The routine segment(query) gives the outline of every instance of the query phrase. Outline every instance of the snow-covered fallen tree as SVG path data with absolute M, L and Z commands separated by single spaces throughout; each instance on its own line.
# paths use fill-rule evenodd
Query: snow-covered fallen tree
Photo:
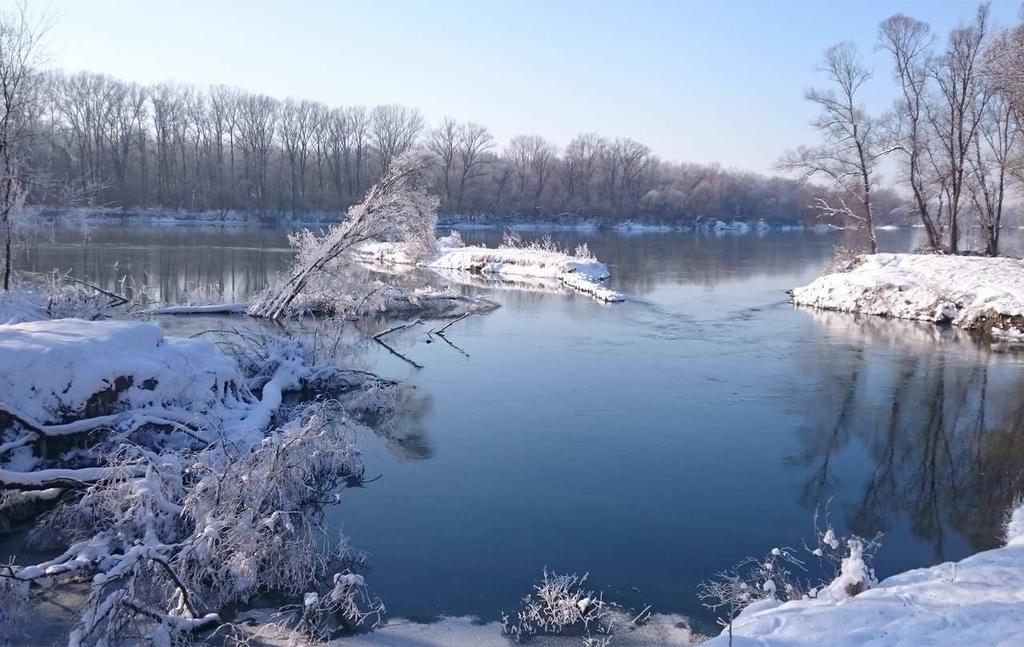
M 847 270 L 824 275 L 806 286 L 793 289 L 791 295 L 794 304 L 825 309 L 951 324 L 963 328 L 1015 336 L 1024 334 L 1024 261 L 1019 259 L 915 254 L 874 254 L 858 257 Z
M 66 589 L 83 597 L 69 644 L 112 644 L 131 636 L 149 636 L 161 644 L 222 624 L 220 613 L 268 591 L 301 595 L 325 587 L 321 598 L 341 624 L 356 624 L 381 611 L 358 578 L 349 577 L 347 554 L 333 553 L 319 523 L 323 506 L 337 501 L 339 488 L 360 481 L 363 468 L 352 434 L 357 420 L 386 418 L 393 405 L 394 385 L 361 372 L 347 371 L 321 359 L 305 344 L 292 338 L 239 336 L 219 346 L 205 340 L 169 338 L 151 324 L 117 321 L 59 320 L 0 326 L 0 509 L 6 517 L 25 507 L 51 508 L 33 531 L 37 543 L 57 544 L 59 555 L 37 564 L 11 563 L 0 568 L 0 634 L 16 636 L 19 604 Z
M 473 276 L 480 276 L 495 282 L 544 281 L 557 286 L 561 285 L 605 302 L 620 302 L 624 296 L 602 285 L 610 276 L 607 266 L 595 258 L 584 243 L 572 252 L 559 249 L 551 243 L 524 244 L 516 238 L 507 237 L 504 243 L 496 248 L 462 245 L 460 238 L 453 236 L 440 240 L 437 251 L 428 257 L 418 254 L 404 243 L 386 242 L 366 243 L 359 246 L 358 253 L 364 262 L 377 266 L 397 265 L 422 267 L 438 271 L 449 277 L 455 272 L 463 272 Z
M 331 226 L 323 235 L 304 229 L 289 237 L 297 255 L 288 274 L 251 301 L 248 313 L 254 316 L 272 319 L 279 319 L 308 311 L 311 304 L 330 309 L 332 315 L 371 291 L 350 282 L 345 270 L 353 252 L 358 246 L 371 241 L 401 241 L 411 256 L 418 257 L 432 255 L 436 249 L 435 233 L 438 199 L 430 193 L 427 172 L 431 163 L 430 157 L 422 152 L 410 151 L 394 160 L 386 174 L 368 192 L 362 203 L 351 208 L 345 221 Z
M 710 647 L 722 647 L 731 643 L 736 647 L 809 647 L 823 645 L 838 647 L 866 645 L 956 647 L 967 645 L 1016 645 L 1024 631 L 1024 504 L 1016 508 L 1006 525 L 1006 546 L 977 554 L 957 562 L 949 562 L 896 575 L 853 597 L 826 595 L 783 602 L 769 598 L 748 606 L 733 623 L 732 636 L 724 634 L 704 644 Z M 842 575 L 844 585 L 857 569 L 852 564 Z

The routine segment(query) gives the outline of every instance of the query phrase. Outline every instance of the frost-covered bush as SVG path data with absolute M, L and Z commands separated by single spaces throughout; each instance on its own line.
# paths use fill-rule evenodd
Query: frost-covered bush
M 838 273 L 847 272 L 853 269 L 862 262 L 862 252 L 848 246 L 840 244 L 835 246 L 832 251 L 832 258 L 825 273 Z
M 451 229 L 448 234 L 442 237 L 438 238 L 437 243 L 440 248 L 460 248 L 465 246 L 462 236 L 458 230 Z
M 1007 545 L 1024 543 L 1024 499 L 1018 499 L 1007 513 L 1006 520 L 1004 526 L 1004 540 Z
M 718 620 L 719 624 L 728 630 L 731 642 L 733 619 L 746 607 L 761 600 L 774 599 L 785 601 L 802 597 L 803 590 L 795 575 L 796 570 L 804 570 L 804 565 L 792 549 L 775 547 L 764 558 L 749 558 L 708 580 L 701 583 L 698 590 L 698 596 L 709 610 L 725 612 Z
M 699 585 L 698 595 L 706 608 L 723 613 L 717 622 L 728 631 L 730 645 L 732 642 L 732 624 L 737 615 L 745 608 L 757 602 L 770 599 L 787 601 L 810 597 L 837 601 L 855 596 L 877 583 L 871 564 L 875 554 L 880 547 L 880 534 L 869 541 L 856 536 L 840 537 L 825 515 L 824 525 L 817 510 L 814 515 L 814 544 L 804 548 L 821 563 L 824 580 L 813 587 L 796 576 L 807 571 L 805 564 L 790 548 L 774 548 L 762 559 L 748 558 Z
M 345 548 L 335 549 L 321 524 L 323 507 L 338 502 L 340 489 L 361 482 L 363 466 L 354 438 L 360 406 L 374 406 L 378 420 L 387 397 L 373 398 L 372 391 L 389 391 L 392 383 L 325 364 L 309 345 L 297 339 L 240 335 L 223 347 L 239 357 L 233 379 L 218 386 L 211 402 L 204 402 L 190 418 L 168 407 L 77 419 L 71 428 L 12 420 L 0 439 L 18 437 L 14 442 L 0 443 L 0 480 L 6 488 L 44 493 L 60 491 L 59 503 L 34 530 L 34 540 L 58 545 L 64 552 L 40 564 L 13 564 L 0 571 L 0 620 L 16 617 L 18 606 L 55 590 L 74 591 L 76 582 L 88 581 L 70 642 L 76 645 L 115 644 L 148 636 L 165 644 L 184 641 L 192 633 L 218 626 L 223 609 L 247 605 L 258 593 L 273 592 L 296 596 L 322 591 L 321 620 L 341 629 L 380 615 L 382 608 L 353 569 L 359 564 Z M 4 463 L 8 450 L 31 448 L 37 439 L 47 443 L 47 453 L 30 470 L 12 471 Z M 339 397 L 284 404 L 284 393 L 298 393 L 314 383 L 318 392 Z M 79 433 L 89 435 L 88 448 L 75 441 Z
M 502 614 L 502 633 L 518 643 L 536 635 L 582 635 L 588 644 L 602 644 L 611 631 L 611 626 L 607 621 L 609 617 L 609 606 L 603 600 L 603 595 L 583 588 L 588 576 L 573 574 L 558 575 L 545 569 L 541 581 L 534 586 L 534 591 L 523 598 L 521 609 L 512 616 Z
M 586 242 L 580 244 L 572 251 L 562 248 L 549 236 L 545 236 L 538 240 L 528 242 L 524 241 L 518 232 L 509 229 L 504 232 L 502 242 L 498 249 L 515 249 L 544 252 L 562 255 L 582 261 L 591 261 L 596 260 Z
M 142 302 L 145 293 L 138 291 L 130 298 L 80 282 L 65 274 L 55 272 L 45 275 L 19 279 L 10 290 L 0 292 L 0 324 L 67 318 L 75 318 L 93 321 L 107 318 L 116 313 L 118 309 L 126 310 Z M 127 287 L 126 278 L 118 288 L 122 290 Z
M 880 547 L 881 535 L 877 535 L 869 540 L 857 536 L 843 537 L 837 533 L 826 515 L 822 528 L 818 513 L 814 514 L 814 531 L 815 543 L 813 547 L 807 547 L 810 552 L 823 566 L 828 581 L 808 591 L 809 597 L 820 597 L 823 593 L 836 600 L 855 596 L 873 586 L 877 583 L 871 564 L 876 553 Z

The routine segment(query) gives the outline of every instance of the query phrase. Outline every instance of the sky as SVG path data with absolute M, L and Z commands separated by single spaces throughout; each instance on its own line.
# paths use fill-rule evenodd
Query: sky
M 430 1 L 228 0 L 27 0 L 31 12 L 53 14 L 47 49 L 51 66 L 104 73 L 139 82 L 223 83 L 274 96 L 319 100 L 331 105 L 402 104 L 419 108 L 431 125 L 447 116 L 486 124 L 502 145 L 516 134 L 540 134 L 562 147 L 578 132 L 595 132 L 610 137 L 630 137 L 644 143 L 664 159 L 768 172 L 785 150 L 814 141 L 813 108 L 803 100 L 803 90 L 822 81 L 815 68 L 825 48 L 845 39 L 856 43 L 876 72 L 864 95 L 869 109 L 887 109 L 895 92 L 886 58 L 874 49 L 878 22 L 898 11 L 929 22 L 942 38 L 952 26 L 973 16 L 978 3 L 966 0 L 674 0 L 605 1 L 601 0 Z M 994 0 L 991 7 L 997 23 L 1010 24 L 1020 16 L 1020 0 Z

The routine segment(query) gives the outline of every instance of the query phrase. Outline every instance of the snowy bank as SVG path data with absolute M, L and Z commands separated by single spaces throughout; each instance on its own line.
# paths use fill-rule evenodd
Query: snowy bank
M 418 260 L 408 253 L 403 243 L 366 243 L 357 251 L 364 262 L 381 265 L 402 265 L 423 267 L 434 270 L 466 272 L 499 281 L 510 280 L 514 281 L 526 278 L 547 279 L 605 302 L 619 302 L 625 300 L 622 295 L 605 287 L 602 282 L 610 277 L 607 266 L 590 256 L 572 255 L 561 251 L 529 247 L 516 247 L 440 246 L 436 255 Z
M 974 555 L 963 560 L 910 571 L 888 578 L 875 587 L 854 597 L 837 602 L 827 599 L 805 599 L 788 602 L 767 601 L 756 603 L 743 611 L 733 623 L 733 646 L 783 647 L 844 646 L 914 646 L 927 645 L 931 647 L 976 645 L 999 646 L 1019 645 L 1024 632 L 1024 505 L 1015 511 L 1007 530 L 1007 546 Z M 727 632 L 704 644 L 710 647 L 719 647 L 730 644 Z
M 0 326 L 0 408 L 17 411 L 20 417 L 46 424 L 56 424 L 81 415 L 98 415 L 120 409 L 142 409 L 186 404 L 197 411 L 208 410 L 223 395 L 229 384 L 241 380 L 233 363 L 208 341 L 165 337 L 157 325 L 123 321 L 92 322 L 76 319 L 61 319 Z
M 951 324 L 967 329 L 990 331 L 995 335 L 1024 335 L 1024 261 L 1017 259 L 915 254 L 875 254 L 861 256 L 850 270 L 822 276 L 806 286 L 793 289 L 791 295 L 794 304 L 825 309 Z

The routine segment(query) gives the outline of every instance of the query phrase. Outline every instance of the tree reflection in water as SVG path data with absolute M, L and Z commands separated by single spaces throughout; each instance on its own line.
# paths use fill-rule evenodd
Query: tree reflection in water
M 960 535 L 973 551 L 1000 546 L 1003 515 L 1023 489 L 1024 453 L 1024 356 L 996 352 L 990 345 L 959 331 L 923 324 L 816 311 L 812 315 L 836 343 L 817 345 L 816 352 L 803 359 L 814 383 L 806 392 L 810 397 L 807 426 L 800 432 L 801 452 L 789 459 L 791 464 L 807 470 L 801 481 L 800 502 L 809 509 L 824 504 L 831 496 L 856 491 L 856 499 L 847 499 L 842 512 L 848 529 L 865 537 L 887 531 L 900 522 L 908 523 L 912 533 L 932 547 L 934 560 L 946 559 L 949 533 Z M 834 464 L 847 452 L 865 455 L 866 474 L 863 484 L 838 483 Z M 883 354 L 889 361 L 871 361 Z

